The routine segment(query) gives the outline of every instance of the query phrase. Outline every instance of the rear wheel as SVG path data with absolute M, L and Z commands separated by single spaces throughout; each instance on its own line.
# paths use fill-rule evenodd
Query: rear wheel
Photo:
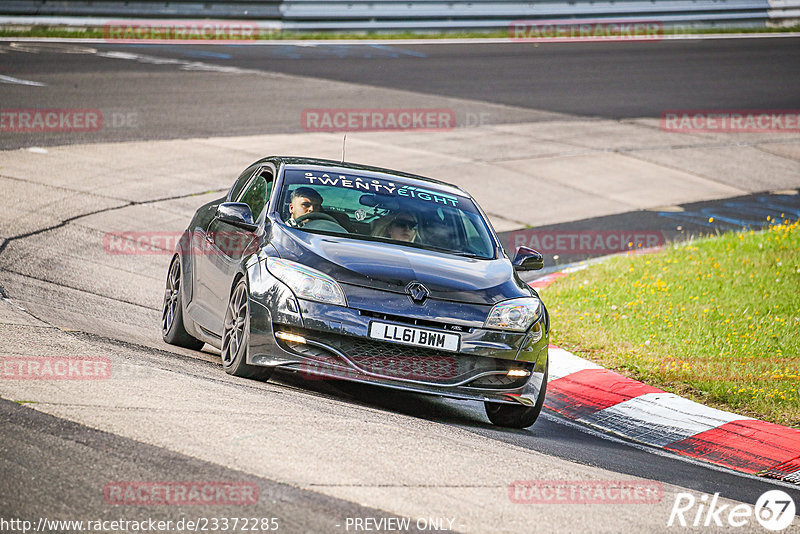
M 485 408 L 487 416 L 492 423 L 498 426 L 513 428 L 526 428 L 532 426 L 538 418 L 542 408 L 546 392 L 548 373 L 546 368 L 543 379 L 541 388 L 535 404 L 531 406 L 489 402 L 485 402 Z
M 249 309 L 249 293 L 246 280 L 243 278 L 238 281 L 232 292 L 226 311 L 224 320 L 221 355 L 223 367 L 228 374 L 240 377 L 264 380 L 269 379 L 274 369 L 270 367 L 247 365 L 247 358 L 249 347 L 250 314 Z
M 167 343 L 195 350 L 202 348 L 204 342 L 193 337 L 185 330 L 183 319 L 183 312 L 181 296 L 181 269 L 179 257 L 176 255 L 173 259 L 168 272 L 162 314 L 162 337 Z

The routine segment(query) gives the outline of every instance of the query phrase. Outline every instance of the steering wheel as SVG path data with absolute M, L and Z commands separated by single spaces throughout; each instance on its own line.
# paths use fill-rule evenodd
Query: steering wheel
M 322 212 L 310 212 L 295 218 L 295 222 L 300 226 L 304 226 L 306 222 L 314 220 L 325 220 L 333 222 L 339 225 L 339 222 L 332 216 Z

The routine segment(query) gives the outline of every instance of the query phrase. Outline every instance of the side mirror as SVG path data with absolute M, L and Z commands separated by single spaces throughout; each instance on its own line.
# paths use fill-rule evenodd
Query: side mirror
M 249 205 L 244 203 L 228 202 L 218 205 L 216 216 L 219 220 L 240 228 L 250 231 L 255 231 L 259 226 L 254 223 L 252 214 Z
M 512 262 L 515 270 L 520 271 L 539 270 L 544 267 L 543 258 L 542 254 L 537 251 L 527 247 L 522 246 L 517 249 L 516 254 Z

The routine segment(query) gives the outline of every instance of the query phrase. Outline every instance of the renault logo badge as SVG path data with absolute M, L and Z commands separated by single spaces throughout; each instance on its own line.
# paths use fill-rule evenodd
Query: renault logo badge
M 406 287 L 406 291 L 409 295 L 412 301 L 416 304 L 423 304 L 430 294 L 429 290 L 425 286 L 418 282 L 412 282 Z

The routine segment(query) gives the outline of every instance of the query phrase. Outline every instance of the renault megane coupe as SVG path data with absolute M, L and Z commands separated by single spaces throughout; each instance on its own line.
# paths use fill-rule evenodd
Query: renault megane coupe
M 235 376 L 267 380 L 277 367 L 301 372 L 304 376 L 363 382 L 408 391 L 484 402 L 488 418 L 496 425 L 523 428 L 533 424 L 541 411 L 547 385 L 549 320 L 547 310 L 535 291 L 522 281 L 517 272 L 542 268 L 542 255 L 523 246 L 509 259 L 487 218 L 469 194 L 457 186 L 407 173 L 350 163 L 291 157 L 266 157 L 243 171 L 226 196 L 200 207 L 180 241 L 168 271 L 162 318 L 162 334 L 165 342 L 198 350 L 207 342 L 220 350 L 224 370 Z

